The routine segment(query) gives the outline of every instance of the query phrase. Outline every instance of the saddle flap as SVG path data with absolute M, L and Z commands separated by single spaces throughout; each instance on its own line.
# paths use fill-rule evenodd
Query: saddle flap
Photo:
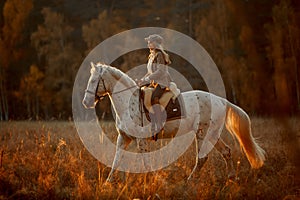
M 178 119 L 183 118 L 186 116 L 183 98 L 181 94 L 180 93 L 174 101 L 172 98 L 171 98 L 166 107 L 165 110 L 167 114 L 166 122 L 167 121 L 169 121 Z M 157 86 L 154 90 L 152 94 L 151 101 L 151 105 L 153 105 L 158 103 L 160 98 L 165 92 L 169 92 L 169 90 L 165 88 L 163 89 L 159 86 Z M 143 106 L 144 112 L 148 121 L 152 121 L 150 119 L 149 112 L 145 106 L 144 103 L 144 98 L 145 96 L 143 90 L 141 90 L 140 96 L 141 100 L 140 102 L 144 105 Z

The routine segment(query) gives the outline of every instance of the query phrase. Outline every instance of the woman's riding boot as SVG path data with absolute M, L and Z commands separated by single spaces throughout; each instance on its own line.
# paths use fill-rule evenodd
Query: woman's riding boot
M 161 105 L 157 104 L 156 103 L 153 107 L 154 112 L 156 119 L 157 133 L 161 131 L 163 128 L 164 124 L 166 120 L 166 114 L 165 110 L 160 110 L 162 109 Z
M 156 117 L 154 113 L 149 112 L 149 115 L 151 123 L 151 131 L 153 134 L 156 130 Z
M 156 136 L 157 132 L 157 125 L 156 127 L 157 123 L 156 124 L 157 119 L 155 113 L 153 113 L 149 112 L 149 116 L 151 121 L 151 131 L 152 137 L 156 142 L 157 138 Z
M 163 128 L 163 124 L 165 123 L 166 119 L 166 114 L 165 110 L 161 110 L 161 106 L 158 104 L 154 104 L 152 107 L 154 113 L 149 112 L 149 114 L 151 121 L 151 128 L 152 136 L 154 140 L 157 140 L 157 135 Z

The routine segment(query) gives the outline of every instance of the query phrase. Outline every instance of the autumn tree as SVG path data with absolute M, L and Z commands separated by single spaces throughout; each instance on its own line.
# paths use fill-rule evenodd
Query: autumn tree
M 264 32 L 261 30 L 262 22 L 258 20 L 260 16 L 252 15 L 256 8 L 255 3 L 227 0 L 229 1 L 220 1 L 208 2 L 209 8 L 195 17 L 195 37 L 206 49 L 212 56 L 220 70 L 227 90 L 227 95 L 231 101 L 239 105 L 247 111 L 254 113 L 262 113 L 271 109 L 271 105 L 274 98 L 272 90 L 271 72 L 261 47 L 265 45 Z M 265 3 L 268 8 L 271 4 Z M 267 10 L 265 7 L 261 10 Z
M 7 69 L 10 67 L 18 67 L 18 63 L 21 59 L 25 52 L 25 47 L 21 46 L 26 36 L 23 32 L 29 15 L 33 7 L 33 3 L 32 0 L 25 0 L 27 1 L 19 0 L 7 0 L 4 5 L 3 10 L 3 21 L 2 26 L 0 32 L 0 120 L 8 120 L 9 116 L 8 99 L 9 91 L 6 90 L 9 88 L 7 77 Z
M 293 105 L 297 104 L 297 109 L 299 109 L 300 102 L 299 87 L 299 65 L 298 67 L 300 52 L 299 48 L 300 46 L 300 41 L 299 37 L 300 31 L 299 27 L 297 25 L 296 16 L 293 9 L 290 5 L 290 2 L 285 0 L 281 0 L 279 4 L 274 6 L 272 12 L 273 23 L 265 26 L 269 43 L 267 49 L 267 53 L 270 63 L 274 69 L 273 80 L 274 82 L 275 96 L 278 103 L 277 105 L 279 111 L 289 111 L 293 110 Z M 298 102 L 292 102 L 294 98 Z
M 120 17 L 122 12 L 123 11 L 111 9 L 110 11 L 106 10 L 100 12 L 97 18 L 91 19 L 89 23 L 82 26 L 82 35 L 83 39 L 87 46 L 87 53 L 88 53 L 99 44 L 109 37 L 113 35 L 126 30 L 128 26 L 128 24 L 125 18 Z M 141 55 L 139 52 L 135 52 L 133 57 L 131 53 L 131 55 L 122 55 L 121 58 L 114 62 L 114 65 L 118 67 L 124 71 L 126 71 L 133 67 L 138 63 L 141 63 Z M 122 48 L 121 44 L 116 44 L 111 48 Z M 128 37 L 128 40 L 133 40 L 133 38 Z M 134 44 L 134 41 L 127 41 L 133 44 Z M 97 60 L 103 62 L 103 60 Z
M 126 22 L 119 16 L 115 15 L 112 11 L 110 13 L 107 10 L 101 11 L 96 19 L 91 19 L 89 23 L 82 26 L 82 35 L 83 39 L 87 46 L 87 54 L 90 51 L 100 43 L 104 40 L 113 35 L 125 30 Z
M 71 113 L 71 95 L 73 83 L 75 78 L 76 70 L 80 65 L 82 56 L 74 47 L 74 43 L 69 39 L 73 31 L 73 28 L 67 24 L 63 15 L 52 11 L 50 8 L 44 8 L 42 12 L 44 19 L 44 24 L 38 26 L 37 32 L 32 33 L 31 38 L 32 43 L 37 52 L 40 66 L 44 66 L 45 76 L 44 83 L 45 87 L 52 95 L 50 98 L 49 105 L 46 106 L 46 113 L 48 113 L 52 110 L 60 117 L 66 113 Z
M 227 96 L 235 103 L 241 103 L 240 93 L 241 89 L 240 77 L 243 72 L 243 67 L 239 65 L 240 56 L 237 51 L 238 47 L 237 46 L 237 37 L 238 31 L 232 28 L 232 17 L 225 3 L 221 1 L 212 2 L 204 1 L 210 8 L 199 14 L 195 18 L 194 26 L 195 36 L 196 40 L 205 48 L 212 57 L 222 74 L 223 79 L 227 90 Z
M 300 82 L 299 78 L 300 44 L 299 1 L 293 0 L 263 1 L 256 0 L 248 1 L 239 1 L 231 0 L 221 1 L 199 0 L 179 0 L 172 2 L 156 0 L 150 1 L 145 0 L 139 1 L 91 1 L 87 2 L 16 0 L 6 0 L 0 2 L 0 8 L 2 12 L 0 16 L 0 120 L 18 118 L 25 116 L 43 116 L 47 118 L 61 114 L 65 117 L 71 116 L 71 97 L 72 87 L 76 72 L 83 60 L 83 56 L 90 52 L 94 47 L 109 37 L 122 31 L 138 27 L 164 27 L 176 30 L 186 34 L 197 40 L 208 52 L 216 63 L 220 71 L 225 84 L 228 99 L 252 114 L 268 114 L 280 108 L 293 112 L 299 112 L 300 104 Z M 25 86 L 25 78 L 31 74 L 30 65 L 36 66 L 39 71 L 44 74 L 44 78 L 38 81 L 43 86 L 42 95 L 37 100 L 29 99 L 26 103 L 25 92 L 15 100 L 14 91 L 28 91 Z M 192 86 L 196 89 L 206 89 L 200 76 L 188 62 L 179 56 L 169 52 L 172 59 L 172 66 L 190 80 Z M 141 49 L 121 56 L 112 63 L 124 71 L 128 70 L 137 65 L 147 62 L 148 49 Z M 128 36 L 125 42 L 130 43 L 136 38 Z M 87 4 L 88 9 L 80 9 L 83 4 Z M 37 101 L 39 106 L 34 106 Z M 42 9 L 46 5 L 50 7 Z
M 39 119 L 40 114 L 40 110 L 42 102 L 43 95 L 45 94 L 43 82 L 44 76 L 43 72 L 39 70 L 37 66 L 36 65 L 32 65 L 28 74 L 24 75 L 20 83 L 20 88 L 18 92 L 16 92 L 16 96 L 23 102 L 25 103 L 27 110 L 27 116 L 28 118 L 32 118 Z

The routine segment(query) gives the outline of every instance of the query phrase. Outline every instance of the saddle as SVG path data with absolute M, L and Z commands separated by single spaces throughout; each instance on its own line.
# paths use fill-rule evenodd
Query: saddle
M 165 109 L 166 111 L 167 116 L 166 121 L 176 120 L 177 119 L 183 118 L 186 116 L 184 104 L 182 95 L 180 93 L 175 100 L 170 99 L 170 100 Z M 159 104 L 159 100 L 160 98 L 164 93 L 169 91 L 169 89 L 167 88 L 161 88 L 161 86 L 159 85 L 157 85 L 154 90 L 152 94 L 151 101 L 151 105 L 158 104 Z M 144 102 L 144 93 L 140 88 L 140 96 L 141 102 L 143 105 L 143 109 L 145 114 L 148 121 L 151 121 L 149 114 L 149 112 L 145 106 L 143 102 Z

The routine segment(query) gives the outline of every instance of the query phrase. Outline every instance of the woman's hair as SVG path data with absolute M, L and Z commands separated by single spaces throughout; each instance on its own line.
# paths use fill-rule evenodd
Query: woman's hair
M 171 61 L 169 56 L 164 50 L 161 44 L 157 44 L 158 48 L 163 54 L 165 61 L 168 65 L 171 64 Z
M 157 49 L 159 49 L 163 54 L 163 58 L 164 56 L 165 61 L 168 65 L 171 64 L 171 61 L 168 54 L 164 51 L 164 49 L 162 45 L 163 39 L 160 35 L 156 34 L 151 34 L 153 35 L 150 35 L 146 38 L 144 39 L 147 41 L 149 41 L 154 43 Z

